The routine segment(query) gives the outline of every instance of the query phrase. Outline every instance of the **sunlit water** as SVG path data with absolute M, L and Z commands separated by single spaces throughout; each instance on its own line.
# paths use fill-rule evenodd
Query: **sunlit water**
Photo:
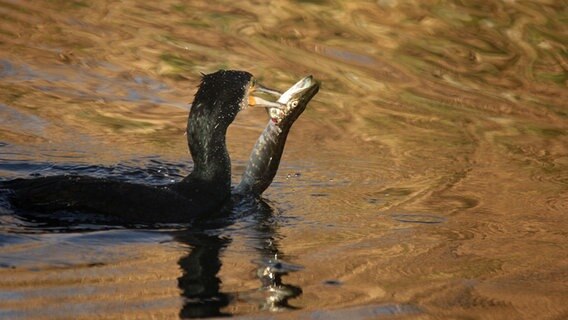
M 232 315 L 292 317 L 326 319 L 406 317 L 424 319 L 436 318 L 557 319 L 568 318 L 568 75 L 568 3 L 564 1 L 299 1 L 295 2 L 129 1 L 0 1 L 0 180 L 68 173 L 109 177 L 147 184 L 160 184 L 178 180 L 192 170 L 184 133 L 188 105 L 201 75 L 221 68 L 246 69 L 266 84 L 283 90 L 308 73 L 321 81 L 323 87 L 291 131 L 278 175 L 261 203 L 236 205 L 231 217 L 208 226 L 120 226 L 91 223 L 90 217 L 74 214 L 33 219 L 14 215 L 8 203 L 0 201 L 0 318 L 161 318 Z M 267 121 L 264 112 L 247 109 L 230 128 L 228 139 L 236 183 L 257 136 Z

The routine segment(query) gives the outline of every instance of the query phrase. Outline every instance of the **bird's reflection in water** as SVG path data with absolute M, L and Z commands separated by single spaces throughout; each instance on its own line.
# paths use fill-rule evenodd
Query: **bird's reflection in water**
M 224 249 L 230 245 L 233 240 L 222 231 L 234 223 L 245 224 L 247 236 L 255 241 L 253 245 L 259 255 L 250 258 L 257 266 L 257 275 L 260 281 L 259 289 L 264 299 L 260 302 L 262 310 L 277 311 L 282 311 L 296 308 L 289 305 L 288 300 L 300 295 L 303 291 L 299 287 L 283 283 L 282 277 L 301 268 L 283 261 L 284 255 L 279 249 L 277 232 L 278 226 L 275 219 L 275 211 L 266 201 L 255 199 L 239 199 L 234 202 L 231 211 L 230 218 L 225 217 L 216 221 L 196 224 L 190 229 L 174 232 L 174 239 L 190 247 L 189 254 L 179 259 L 178 263 L 182 271 L 182 275 L 178 279 L 178 285 L 185 302 L 180 312 L 180 318 L 218 317 L 231 315 L 221 311 L 227 306 L 235 296 L 221 291 L 221 281 L 218 274 L 222 266 L 221 255 Z
M 229 295 L 220 291 L 221 282 L 218 276 L 221 265 L 220 253 L 231 241 L 230 239 L 221 237 L 216 235 L 208 235 L 204 233 L 194 232 L 187 230 L 187 233 L 177 235 L 176 240 L 191 246 L 191 250 L 189 254 L 180 258 L 178 262 L 183 274 L 178 278 L 178 284 L 181 294 L 184 298 L 184 304 L 180 312 L 180 318 L 193 318 L 223 316 L 228 315 L 222 313 L 221 309 L 229 304 L 230 299 Z

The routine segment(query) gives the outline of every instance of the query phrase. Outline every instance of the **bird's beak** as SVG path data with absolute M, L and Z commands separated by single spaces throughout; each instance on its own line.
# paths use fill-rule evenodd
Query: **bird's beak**
M 283 94 L 278 91 L 273 89 L 271 89 L 266 87 L 258 83 L 255 83 L 253 87 L 253 92 L 256 92 L 268 94 L 278 98 Z
M 269 101 L 259 97 L 252 94 L 257 93 L 262 93 L 270 95 L 279 98 L 282 94 L 276 90 L 268 88 L 256 82 L 251 89 L 249 97 L 248 105 L 252 107 L 276 108 L 281 108 L 285 107 L 281 103 Z

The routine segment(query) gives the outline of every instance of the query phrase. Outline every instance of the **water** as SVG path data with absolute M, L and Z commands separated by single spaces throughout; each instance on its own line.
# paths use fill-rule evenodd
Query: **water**
M 154 4 L 131 1 L 66 1 L 32 2 L 0 0 L 0 178 L 5 179 L 72 172 L 153 184 L 177 181 L 191 170 L 184 133 L 187 110 L 201 73 L 227 68 L 248 70 L 267 85 L 283 90 L 308 73 L 323 82 L 321 90 L 292 129 L 276 180 L 264 195 L 267 202 L 238 206 L 228 220 L 202 228 L 180 225 L 153 227 L 92 224 L 87 216 L 71 215 L 58 220 L 21 218 L 12 214 L 8 204 L 0 202 L 0 318 L 165 318 L 225 315 L 292 317 L 324 319 L 365 318 L 429 318 L 560 319 L 568 316 L 568 238 L 568 110 L 567 1 L 310 1 L 257 3 L 160 1 Z M 256 138 L 267 121 L 263 112 L 247 109 L 229 129 L 228 139 L 236 183 Z

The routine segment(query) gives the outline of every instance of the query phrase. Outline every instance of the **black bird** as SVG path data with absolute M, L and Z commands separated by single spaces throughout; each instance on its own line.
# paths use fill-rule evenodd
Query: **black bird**
M 239 196 L 259 196 L 270 184 L 276 172 L 289 128 L 318 90 L 320 85 L 310 77 L 304 78 L 302 86 L 295 88 L 286 99 L 293 107 L 267 101 L 251 95 L 254 91 L 280 96 L 278 92 L 266 88 L 257 83 L 251 74 L 245 71 L 221 70 L 211 74 L 204 75 L 191 107 L 187 127 L 187 139 L 194 166 L 192 172 L 180 182 L 161 186 L 152 186 L 92 177 L 67 175 L 5 181 L 0 184 L 0 189 L 7 189 L 11 203 L 17 208 L 34 211 L 50 212 L 60 210 L 77 211 L 100 214 L 131 223 L 167 223 L 190 222 L 196 219 L 203 219 L 219 211 L 231 198 L 231 164 L 226 145 L 226 131 L 240 110 L 250 105 L 256 105 L 273 108 L 270 113 L 279 115 L 281 119 L 273 118 L 259 139 L 268 142 L 256 145 L 248 167 L 266 167 L 266 170 L 255 171 L 237 187 Z M 278 124 L 288 126 L 275 134 L 267 128 Z M 256 155 L 260 153 L 264 156 L 260 161 Z

